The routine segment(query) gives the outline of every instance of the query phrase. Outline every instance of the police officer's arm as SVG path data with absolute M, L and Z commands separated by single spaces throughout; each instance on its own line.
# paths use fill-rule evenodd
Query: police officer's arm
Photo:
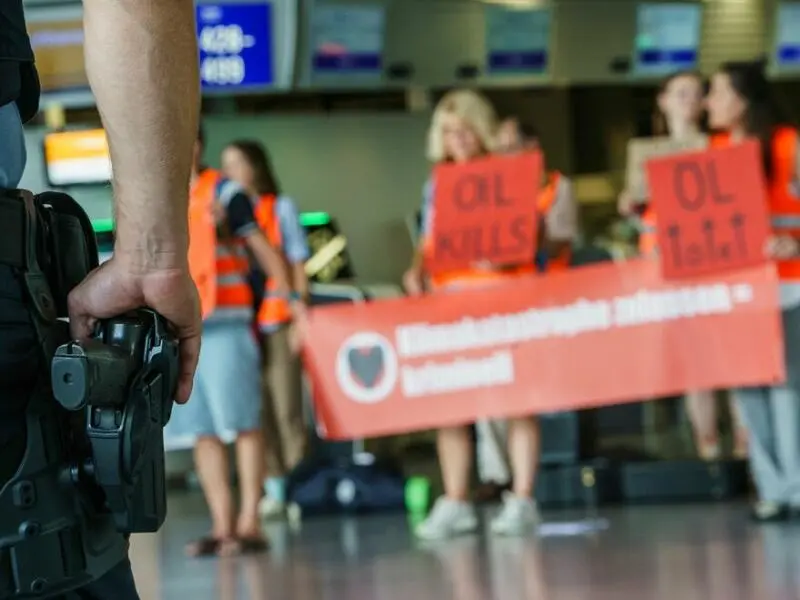
M 280 252 L 270 244 L 258 225 L 250 199 L 242 192 L 234 193 L 227 204 L 227 222 L 232 234 L 244 240 L 260 267 L 277 286 L 279 293 L 289 294 L 291 289 L 289 271 L 286 262 Z
M 188 192 L 193 147 L 198 128 L 199 90 L 197 51 L 193 0 L 84 0 L 85 48 L 87 72 L 108 137 L 114 168 L 114 187 L 116 222 L 116 253 L 132 261 L 131 267 L 147 271 L 161 269 L 187 269 L 188 233 Z

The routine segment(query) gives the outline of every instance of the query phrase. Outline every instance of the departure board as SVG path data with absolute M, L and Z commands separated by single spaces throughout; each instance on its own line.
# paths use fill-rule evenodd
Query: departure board
M 312 45 L 312 73 L 316 75 L 349 74 L 381 74 L 383 70 L 383 60 L 385 29 L 385 7 L 379 4 L 371 5 L 360 5 L 318 4 L 313 7 L 310 26 Z
M 486 33 L 486 69 L 489 74 L 514 74 L 541 73 L 547 70 L 551 27 L 551 12 L 549 8 L 540 8 L 488 6 L 484 10 Z
M 781 2 L 778 7 L 776 15 L 775 65 L 779 69 L 794 71 L 800 69 L 800 2 Z
M 698 68 L 702 10 L 700 4 L 676 3 L 648 3 L 639 5 L 637 9 L 637 24 L 634 54 L 634 74 L 645 76 L 662 76 L 676 71 Z
M 239 91 L 269 88 L 274 84 L 272 2 L 256 2 L 204 3 L 196 5 L 196 16 L 200 66 L 201 86 L 204 91 L 222 91 L 233 93 Z

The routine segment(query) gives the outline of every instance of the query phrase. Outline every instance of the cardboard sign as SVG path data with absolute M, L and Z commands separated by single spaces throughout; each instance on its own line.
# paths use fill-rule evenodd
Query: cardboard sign
M 646 172 L 647 162 L 652 159 L 679 154 L 686 152 L 701 150 L 708 147 L 708 137 L 700 134 L 679 140 L 668 137 L 636 138 L 629 141 L 627 151 L 626 176 L 626 189 L 635 202 L 645 202 L 650 198 L 650 194 Z
M 761 264 L 767 261 L 764 248 L 770 229 L 767 193 L 759 142 L 752 141 L 734 146 L 649 161 L 648 174 L 653 187 L 651 199 L 657 216 L 657 236 L 664 277 L 673 279 L 726 271 Z
M 583 267 L 545 277 L 515 278 L 491 287 L 355 305 L 323 307 L 312 310 L 304 357 L 312 385 L 318 423 L 324 436 L 335 440 L 388 435 L 473 422 L 479 419 L 510 417 L 599 406 L 680 394 L 687 390 L 776 384 L 785 378 L 777 282 L 773 267 L 767 265 L 683 283 L 669 283 L 661 277 L 657 261 L 642 260 Z
M 430 250 L 426 257 L 426 269 L 433 274 L 470 268 L 479 263 L 490 263 L 496 265 L 514 265 L 532 263 L 535 255 L 538 219 L 536 215 L 537 194 L 542 182 L 543 163 L 541 153 L 532 152 L 511 156 L 494 156 L 460 164 L 445 164 L 437 167 L 434 174 L 435 190 Z

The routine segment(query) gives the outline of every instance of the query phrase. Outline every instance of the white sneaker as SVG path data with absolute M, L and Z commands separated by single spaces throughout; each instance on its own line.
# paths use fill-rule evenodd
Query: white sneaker
M 259 504 L 259 512 L 262 518 L 266 520 L 271 520 L 282 519 L 285 517 L 287 508 L 285 503 L 275 500 L 268 496 L 264 496 Z
M 498 535 L 518 535 L 526 533 L 537 527 L 540 521 L 538 509 L 535 501 L 531 498 L 522 498 L 510 493 L 505 493 L 503 499 L 503 505 L 501 511 L 493 520 L 491 524 L 492 532 Z
M 433 508 L 425 520 L 416 527 L 415 532 L 416 536 L 424 540 L 438 540 L 476 531 L 478 527 L 477 515 L 472 504 L 465 502 L 452 500 L 446 497 L 441 497 L 436 502 Z

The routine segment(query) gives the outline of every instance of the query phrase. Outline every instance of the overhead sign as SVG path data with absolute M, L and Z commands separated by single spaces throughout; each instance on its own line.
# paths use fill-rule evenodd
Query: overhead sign
M 656 261 L 643 260 L 583 267 L 557 276 L 520 278 L 479 289 L 346 306 L 323 307 L 312 310 L 303 363 L 312 381 L 317 421 L 325 438 L 349 439 L 396 434 L 468 423 L 487 418 L 504 418 L 609 405 L 683 393 L 687 389 L 711 389 L 774 384 L 784 381 L 785 375 L 777 280 L 773 268 L 764 266 L 677 284 L 662 280 Z
M 778 5 L 776 29 L 776 64 L 779 68 L 800 69 L 800 2 L 783 2 Z
M 729 147 L 652 160 L 648 164 L 648 175 L 651 186 L 651 198 L 658 220 L 657 233 L 664 278 L 677 279 L 703 274 L 719 273 L 766 263 L 764 249 L 770 230 L 767 193 L 759 143 L 752 141 Z
M 692 3 L 645 3 L 637 6 L 637 27 L 635 41 L 634 73 L 640 75 L 666 75 L 676 71 L 696 68 L 698 63 L 701 28 L 701 5 Z
M 548 55 L 550 46 L 551 12 L 549 8 L 518 8 L 498 6 L 485 6 L 484 11 L 486 28 L 487 72 L 498 74 L 521 74 L 546 72 L 548 65 Z
M 201 87 L 204 91 L 217 90 L 236 91 L 271 87 L 274 82 L 273 11 L 272 2 L 240 2 L 230 3 L 197 4 L 196 17 L 200 64 Z
M 313 9 L 311 17 L 312 47 L 312 71 L 317 74 L 381 74 L 383 70 L 383 60 L 385 29 L 385 7 L 381 5 L 332 5 L 318 4 Z
M 40 21 L 32 20 L 27 24 L 35 57 L 37 69 L 43 92 L 54 92 L 89 88 L 85 69 L 83 24 L 80 18 L 53 21 Z
M 112 168 L 107 138 L 104 129 L 92 129 L 46 133 L 43 144 L 44 148 L 45 174 L 49 185 L 57 187 L 77 185 L 106 184 L 112 179 Z
M 426 268 L 429 273 L 436 274 L 471 268 L 477 264 L 486 262 L 496 265 L 532 264 L 535 256 L 538 218 L 536 214 L 537 196 L 542 179 L 543 162 L 540 151 L 510 156 L 495 156 L 460 164 L 445 164 L 437 167 L 434 174 L 435 188 L 430 246 L 426 256 Z

